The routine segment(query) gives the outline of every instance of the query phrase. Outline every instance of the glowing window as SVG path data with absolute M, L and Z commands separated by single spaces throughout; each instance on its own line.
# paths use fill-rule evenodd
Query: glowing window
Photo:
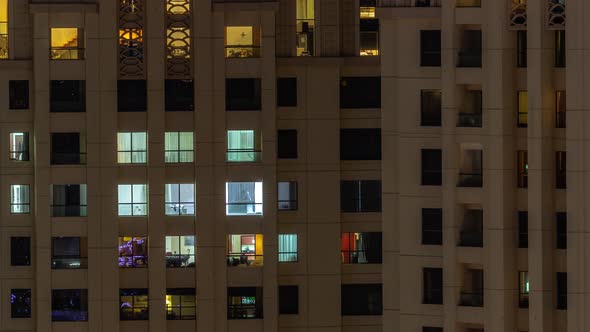
M 0 59 L 8 59 L 8 0 L 0 0 Z
M 226 57 L 229 58 L 260 57 L 259 48 L 260 50 L 260 31 L 257 27 L 247 26 L 231 26 L 226 28 L 226 34 L 225 38 L 226 46 Z
M 52 60 L 60 60 L 83 59 L 83 54 L 82 41 L 80 37 L 83 35 L 79 28 L 51 28 L 51 51 L 50 55 Z
M 263 234 L 234 234 L 228 235 L 227 252 L 227 265 L 233 267 L 239 266 L 244 267 L 261 267 L 263 264 Z

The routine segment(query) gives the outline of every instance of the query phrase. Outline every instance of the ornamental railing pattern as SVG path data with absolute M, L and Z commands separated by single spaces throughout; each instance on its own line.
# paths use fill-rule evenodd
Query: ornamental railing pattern
M 144 5 L 143 0 L 120 0 L 119 15 L 119 73 L 120 77 L 145 78 L 145 51 L 143 23 L 144 19 Z
M 191 45 L 190 41 L 191 31 L 191 0 L 167 0 L 167 26 L 166 47 L 167 57 L 166 61 L 167 75 L 170 78 L 177 78 L 184 79 L 191 78 L 192 74 L 191 57 Z
M 513 30 L 525 30 L 527 25 L 527 5 L 526 0 L 511 0 L 510 24 L 510 28 Z
M 553 30 L 564 30 L 566 22 L 566 5 L 565 0 L 548 0 L 547 5 L 547 28 Z

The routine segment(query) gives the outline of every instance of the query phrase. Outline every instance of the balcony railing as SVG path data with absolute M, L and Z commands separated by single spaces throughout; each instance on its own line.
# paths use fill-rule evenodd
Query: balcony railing
M 458 58 L 457 67 L 464 68 L 478 68 L 482 67 L 482 58 L 481 49 L 474 50 L 472 49 L 462 49 L 458 54 Z
M 565 0 L 547 0 L 547 28 L 554 30 L 564 30 L 566 22 L 566 7 Z
M 84 48 L 60 47 L 52 47 L 50 50 L 50 60 L 80 60 L 84 59 Z
M 458 186 L 461 187 L 482 187 L 483 181 L 483 177 L 482 173 L 460 173 L 459 176 L 459 181 Z
M 51 158 L 51 165 L 82 165 L 86 164 L 86 153 L 52 153 Z
M 231 253 L 227 255 L 227 266 L 232 267 L 263 267 L 263 255 L 250 254 L 240 253 Z
M 62 257 L 56 256 L 52 258 L 52 269 L 86 269 L 88 266 L 88 259 L 84 257 Z
M 441 0 L 378 0 L 378 7 L 441 7 Z
M 226 153 L 226 162 L 234 162 L 238 163 L 243 162 L 259 162 L 261 159 L 261 151 L 257 151 L 249 149 L 229 149 Z
M 251 45 L 228 45 L 225 47 L 226 51 L 226 58 L 260 58 L 260 47 Z
M 258 309 L 255 304 L 251 304 L 245 305 L 246 304 L 236 305 L 228 305 L 228 319 L 255 319 L 260 317 L 260 313 Z
M 87 205 L 52 205 L 52 217 L 70 217 L 81 216 L 83 217 L 87 216 Z
M 526 1 L 516 0 L 511 0 L 512 2 L 511 6 L 510 19 L 510 28 L 513 30 L 525 30 L 527 25 L 527 6 Z
M 477 307 L 483 307 L 483 290 L 480 290 L 476 291 L 466 292 L 462 291 L 460 295 L 460 305 L 462 306 Z
M 459 246 L 462 247 L 483 247 L 483 234 L 482 232 L 470 231 L 461 231 L 460 233 Z
M 459 113 L 458 116 L 458 127 L 482 127 L 482 114 L 480 113 Z

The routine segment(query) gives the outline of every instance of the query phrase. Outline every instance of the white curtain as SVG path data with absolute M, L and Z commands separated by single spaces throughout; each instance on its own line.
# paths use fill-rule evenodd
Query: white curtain
M 279 258 L 279 262 L 296 262 L 298 259 L 297 255 L 298 249 L 297 238 L 297 234 L 279 234 L 278 240 L 279 244 L 278 254 Z

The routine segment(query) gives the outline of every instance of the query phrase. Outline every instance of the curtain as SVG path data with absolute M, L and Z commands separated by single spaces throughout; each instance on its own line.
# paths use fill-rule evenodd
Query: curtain
M 254 130 L 229 130 L 228 133 L 228 150 L 254 150 Z
M 278 251 L 279 257 L 279 262 L 296 262 L 298 259 L 297 255 L 298 249 L 297 238 L 297 234 L 279 234 L 279 247 Z
M 255 203 L 255 197 L 254 193 L 255 189 L 255 183 L 251 182 L 237 182 L 233 183 L 228 183 L 228 203 Z

